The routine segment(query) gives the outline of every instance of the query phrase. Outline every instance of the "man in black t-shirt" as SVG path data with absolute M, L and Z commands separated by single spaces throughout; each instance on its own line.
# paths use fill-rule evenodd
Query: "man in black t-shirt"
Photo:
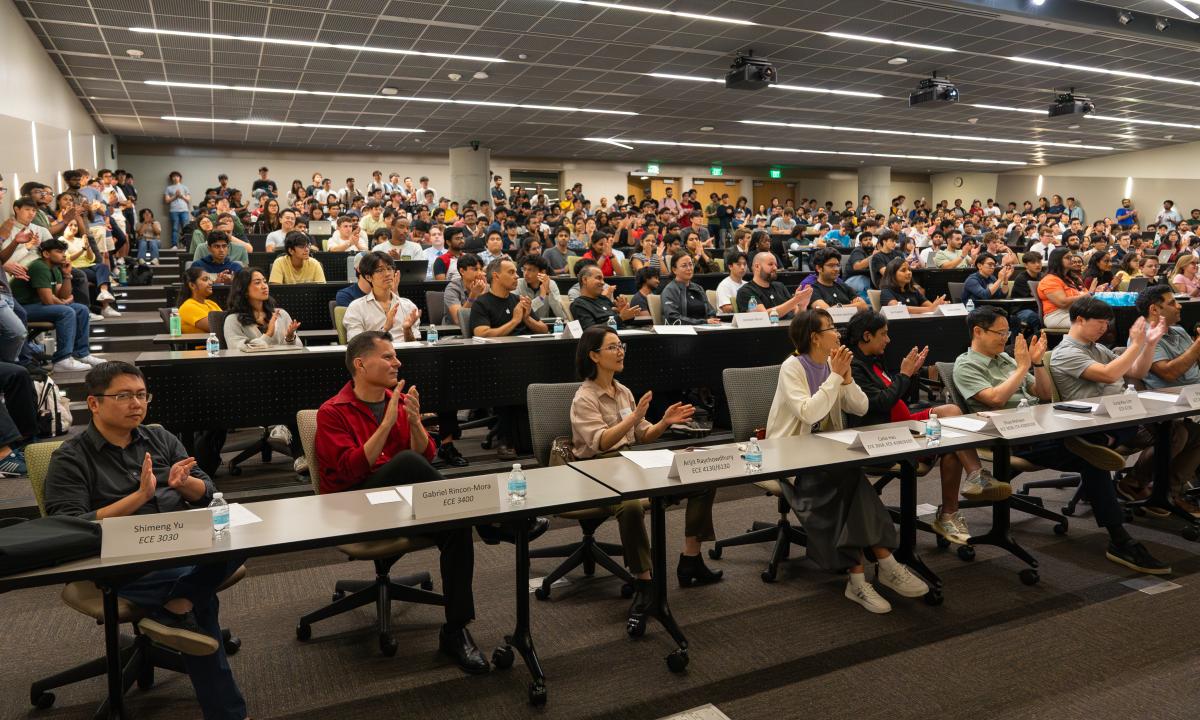
M 615 317 L 619 328 L 638 315 L 638 308 L 631 306 L 622 296 L 613 301 L 615 286 L 605 283 L 602 271 L 598 265 L 591 264 L 579 273 L 580 295 L 571 305 L 571 315 L 579 321 L 582 329 L 598 324 L 607 324 L 610 318 Z
M 772 253 L 757 253 L 753 266 L 753 277 L 738 290 L 736 298 L 738 308 L 744 311 L 749 308 L 752 297 L 757 304 L 757 310 L 761 312 L 770 312 L 773 308 L 781 320 L 796 311 L 806 310 L 813 293 L 813 286 L 801 286 L 793 293 L 789 292 L 784 284 L 777 280 L 777 260 Z
M 547 326 L 533 315 L 530 298 L 520 297 L 515 293 L 518 283 L 518 276 L 515 263 L 505 256 L 492 261 L 486 268 L 486 277 L 490 286 L 490 291 L 476 299 L 471 310 L 470 323 L 474 335 L 484 337 L 500 337 L 531 332 L 547 333 Z
M 825 248 L 813 253 L 813 263 L 819 271 L 813 284 L 813 292 L 810 305 L 815 308 L 825 308 L 843 306 L 852 306 L 860 310 L 866 310 L 868 306 L 865 301 L 846 285 L 838 280 L 841 267 L 840 253 L 834 248 Z
M 252 195 L 256 198 L 277 198 L 278 192 L 276 182 L 268 178 L 268 168 L 264 166 L 259 168 L 259 178 L 253 182 L 252 189 Z
M 870 257 L 869 268 L 872 287 L 878 288 L 881 274 L 891 260 L 902 256 L 897 250 L 897 236 L 891 230 L 885 230 L 879 235 L 875 251 Z

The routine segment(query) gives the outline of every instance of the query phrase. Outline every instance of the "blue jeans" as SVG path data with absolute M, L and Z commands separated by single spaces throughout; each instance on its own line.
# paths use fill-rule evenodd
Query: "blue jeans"
M 183 655 L 184 665 L 191 681 L 205 720 L 242 720 L 248 716 L 244 699 L 233 675 L 223 646 L 219 621 L 219 602 L 215 590 L 242 565 L 241 559 L 223 562 L 154 571 L 131 582 L 118 590 L 118 595 L 143 609 L 155 609 L 176 598 L 186 598 L 193 603 L 193 610 L 198 626 L 218 640 L 217 652 L 204 656 Z
M 52 359 L 55 363 L 70 357 L 80 358 L 88 356 L 90 352 L 89 344 L 90 316 L 88 306 L 75 302 L 67 305 L 44 305 L 40 303 L 23 305 L 28 320 L 36 322 L 46 321 L 54 323 L 57 342 L 57 347 Z
M 143 238 L 138 240 L 138 248 L 137 255 L 138 259 L 151 260 L 155 260 L 159 259 L 160 249 L 160 240 L 153 238 Z
M 15 309 L 17 305 L 12 295 L 3 292 L 0 296 L 0 360 L 7 362 L 17 362 L 26 339 L 27 333 L 27 328 Z
M 870 288 L 870 280 L 869 276 L 863 275 L 854 275 L 846 278 L 844 282 L 848 286 L 854 290 L 864 301 L 870 301 L 866 291 Z
M 189 212 L 185 211 L 170 211 L 171 231 L 171 247 L 177 247 L 180 243 L 180 236 L 182 229 L 191 221 L 191 216 Z

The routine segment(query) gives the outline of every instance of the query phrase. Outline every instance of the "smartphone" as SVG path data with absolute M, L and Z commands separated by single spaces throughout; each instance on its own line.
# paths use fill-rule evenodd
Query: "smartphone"
M 1057 403 L 1053 405 L 1054 409 L 1086 414 L 1091 412 L 1091 408 L 1089 406 L 1070 403 Z

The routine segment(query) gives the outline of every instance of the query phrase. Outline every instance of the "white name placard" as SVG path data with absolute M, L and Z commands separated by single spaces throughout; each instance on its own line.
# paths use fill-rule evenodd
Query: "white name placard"
M 498 476 L 473 476 L 417 484 L 412 486 L 412 497 L 413 517 L 423 519 L 449 514 L 457 514 L 465 512 L 485 512 L 499 509 L 501 487 Z
M 747 312 L 743 313 L 736 313 L 733 317 L 733 326 L 736 328 L 753 328 L 768 327 L 771 325 L 768 313 L 762 312 Z
M 826 309 L 835 323 L 841 323 L 848 322 L 859 310 L 852 306 L 843 306 L 839 307 L 830 307 Z
M 1024 437 L 1041 432 L 1042 429 L 1033 416 L 1031 412 L 1019 412 L 994 415 L 988 419 L 991 424 L 1002 437 L 1009 439 Z
M 561 337 L 564 339 L 578 339 L 582 334 L 583 330 L 580 321 L 576 320 L 572 320 L 564 325 L 564 329 Z
M 937 307 L 937 313 L 943 316 L 964 316 L 968 315 L 967 309 L 965 305 L 961 303 L 947 303 Z
M 737 471 L 742 460 L 737 453 L 727 450 L 722 451 L 680 452 L 675 454 L 671 468 L 668 474 L 668 478 L 677 479 L 684 483 L 694 482 L 729 476 Z
M 1121 394 L 1104 396 L 1094 411 L 1096 415 L 1106 415 L 1114 419 L 1122 419 L 1132 417 L 1139 417 L 1145 414 L 1145 409 L 1139 396 Z
M 903 305 L 898 304 L 894 305 L 889 305 L 881 307 L 881 312 L 886 319 L 890 320 L 906 319 L 911 317 L 907 307 Z
M 894 427 L 890 428 L 859 432 L 856 438 L 848 445 L 852 449 L 863 449 L 871 456 L 885 455 L 897 452 L 920 450 L 921 446 L 916 442 L 906 427 Z
M 666 335 L 696 335 L 695 327 L 690 325 L 654 325 L 655 334 Z
M 1200 385 L 1189 385 L 1181 388 L 1178 395 L 1150 391 L 1139 393 L 1139 397 L 1149 400 L 1190 407 L 1194 409 L 1200 408 Z
M 101 560 L 139 555 L 210 548 L 213 542 L 213 523 L 211 511 L 202 510 L 106 518 L 101 521 L 102 535 Z

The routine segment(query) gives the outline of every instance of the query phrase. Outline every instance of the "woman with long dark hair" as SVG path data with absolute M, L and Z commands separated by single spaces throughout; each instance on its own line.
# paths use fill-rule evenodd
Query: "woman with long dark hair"
M 281 226 L 280 219 L 280 213 L 281 209 L 278 200 L 274 198 L 268 198 L 264 204 L 264 209 L 259 215 L 253 228 L 254 234 L 266 234 L 279 230 Z
M 1098 251 L 1093 253 L 1089 259 L 1083 278 L 1083 287 L 1090 292 L 1107 292 L 1112 290 L 1116 285 L 1112 268 L 1113 256 L 1107 251 Z
M 940 296 L 931 301 L 927 299 L 921 287 L 914 283 L 912 270 L 905 258 L 894 258 L 885 267 L 880 276 L 880 306 L 901 305 L 907 307 L 910 314 L 926 314 L 934 311 L 947 300 L 944 296 Z
M 302 343 L 297 334 L 300 323 L 292 320 L 286 311 L 275 306 L 270 294 L 266 277 L 258 269 L 239 271 L 234 277 L 229 290 L 229 312 L 224 323 L 224 334 L 229 349 L 240 349 L 245 345 L 259 346 L 286 345 L 301 347 Z
M 1079 297 L 1090 294 L 1084 289 L 1082 280 L 1070 266 L 1068 257 L 1071 251 L 1067 248 L 1060 247 L 1051 252 L 1047 265 L 1046 275 L 1038 282 L 1037 295 L 1042 307 L 1044 327 L 1050 329 L 1065 329 L 1070 327 L 1069 306 Z

